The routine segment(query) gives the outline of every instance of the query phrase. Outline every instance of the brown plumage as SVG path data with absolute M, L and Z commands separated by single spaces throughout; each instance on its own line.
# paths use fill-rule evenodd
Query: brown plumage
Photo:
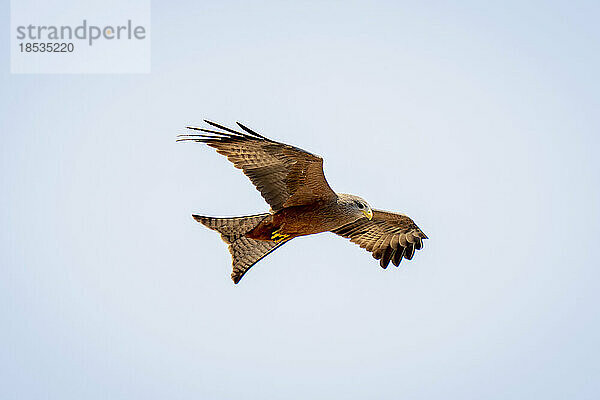
M 423 240 L 428 238 L 410 218 L 405 215 L 378 210 L 373 210 L 373 219 L 362 218 L 354 222 L 331 231 L 347 239 L 372 253 L 373 257 L 380 260 L 381 267 L 385 269 L 391 261 L 395 266 L 399 265 L 403 257 L 411 261 L 415 250 L 420 250 L 423 246 Z
M 196 220 L 211 229 L 218 231 L 229 247 L 233 262 L 232 280 L 237 283 L 254 264 L 285 243 L 296 237 L 330 231 L 346 238 L 372 253 L 374 258 L 380 260 L 381 267 L 386 268 L 390 262 L 397 266 L 403 258 L 412 259 L 415 251 L 421 249 L 426 236 L 410 218 L 405 215 L 371 209 L 367 202 L 358 196 L 335 193 L 325 179 L 322 158 L 299 148 L 271 140 L 238 123 L 243 133 L 209 121 L 204 121 L 216 129 L 187 127 L 203 133 L 180 135 L 177 141 L 194 141 L 208 144 L 226 157 L 251 180 L 271 208 L 269 213 L 243 217 L 227 218 L 217 218 L 193 215 Z

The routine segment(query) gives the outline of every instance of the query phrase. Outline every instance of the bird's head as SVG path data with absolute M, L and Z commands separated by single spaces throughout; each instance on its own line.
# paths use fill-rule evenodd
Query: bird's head
M 339 194 L 340 204 L 350 213 L 358 219 L 365 217 L 371 220 L 373 217 L 373 212 L 369 204 L 365 200 L 358 196 L 347 194 Z

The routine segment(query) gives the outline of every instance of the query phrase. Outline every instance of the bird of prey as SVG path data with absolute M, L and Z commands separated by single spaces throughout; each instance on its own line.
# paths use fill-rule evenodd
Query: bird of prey
M 322 158 L 299 148 L 272 140 L 254 131 L 238 122 L 239 131 L 205 120 L 210 128 L 186 127 L 202 133 L 179 135 L 177 140 L 205 143 L 227 158 L 250 179 L 271 208 L 270 212 L 256 215 L 228 218 L 217 218 L 192 214 L 193 218 L 207 227 L 220 233 L 222 238 L 229 246 L 233 265 L 232 280 L 236 285 L 253 265 L 284 244 L 296 237 L 330 231 L 345 238 L 372 253 L 374 258 L 380 260 L 380 266 L 385 269 L 391 261 L 397 267 L 403 258 L 411 260 L 415 251 L 423 248 L 423 240 L 428 238 L 407 215 L 374 209 L 362 198 L 354 195 L 337 193 L 332 190 L 324 175 Z

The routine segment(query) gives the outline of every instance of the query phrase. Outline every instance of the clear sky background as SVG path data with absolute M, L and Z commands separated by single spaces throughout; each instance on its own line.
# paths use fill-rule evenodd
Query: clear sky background
M 0 152 L 0 398 L 5 399 L 264 399 L 274 398 L 421 399 L 595 399 L 600 395 L 599 318 L 600 163 L 598 159 L 600 124 L 600 7 L 597 2 L 309 2 L 182 2 L 152 4 L 152 73 L 144 75 L 10 75 L 7 29 L 1 37 L 0 100 L 1 147 Z M 230 281 L 231 256 L 217 234 L 194 222 L 191 212 L 228 217 L 266 211 L 268 207 L 247 179 L 213 150 L 194 143 L 175 143 L 175 135 L 207 118 L 230 125 L 239 120 L 265 135 L 324 156 L 326 175 L 334 190 L 361 195 L 374 207 L 408 213 L 431 238 L 411 261 L 383 271 L 369 253 L 331 233 L 296 239 L 256 265 L 237 286 Z M 8 26 L 8 5 L 5 1 L 2 20 Z

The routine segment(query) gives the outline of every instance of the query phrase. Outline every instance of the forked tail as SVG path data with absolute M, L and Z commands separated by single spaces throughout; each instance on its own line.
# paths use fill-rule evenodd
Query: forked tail
M 229 245 L 229 250 L 232 256 L 233 271 L 231 277 L 236 285 L 248 270 L 255 264 L 270 253 L 285 243 L 285 241 L 277 243 L 273 242 L 256 240 L 245 237 L 245 234 L 250 231 L 255 227 L 265 218 L 271 214 L 265 213 L 256 215 L 228 218 L 216 218 L 197 215 L 193 215 L 193 218 L 207 227 L 220 233 L 222 240 Z

